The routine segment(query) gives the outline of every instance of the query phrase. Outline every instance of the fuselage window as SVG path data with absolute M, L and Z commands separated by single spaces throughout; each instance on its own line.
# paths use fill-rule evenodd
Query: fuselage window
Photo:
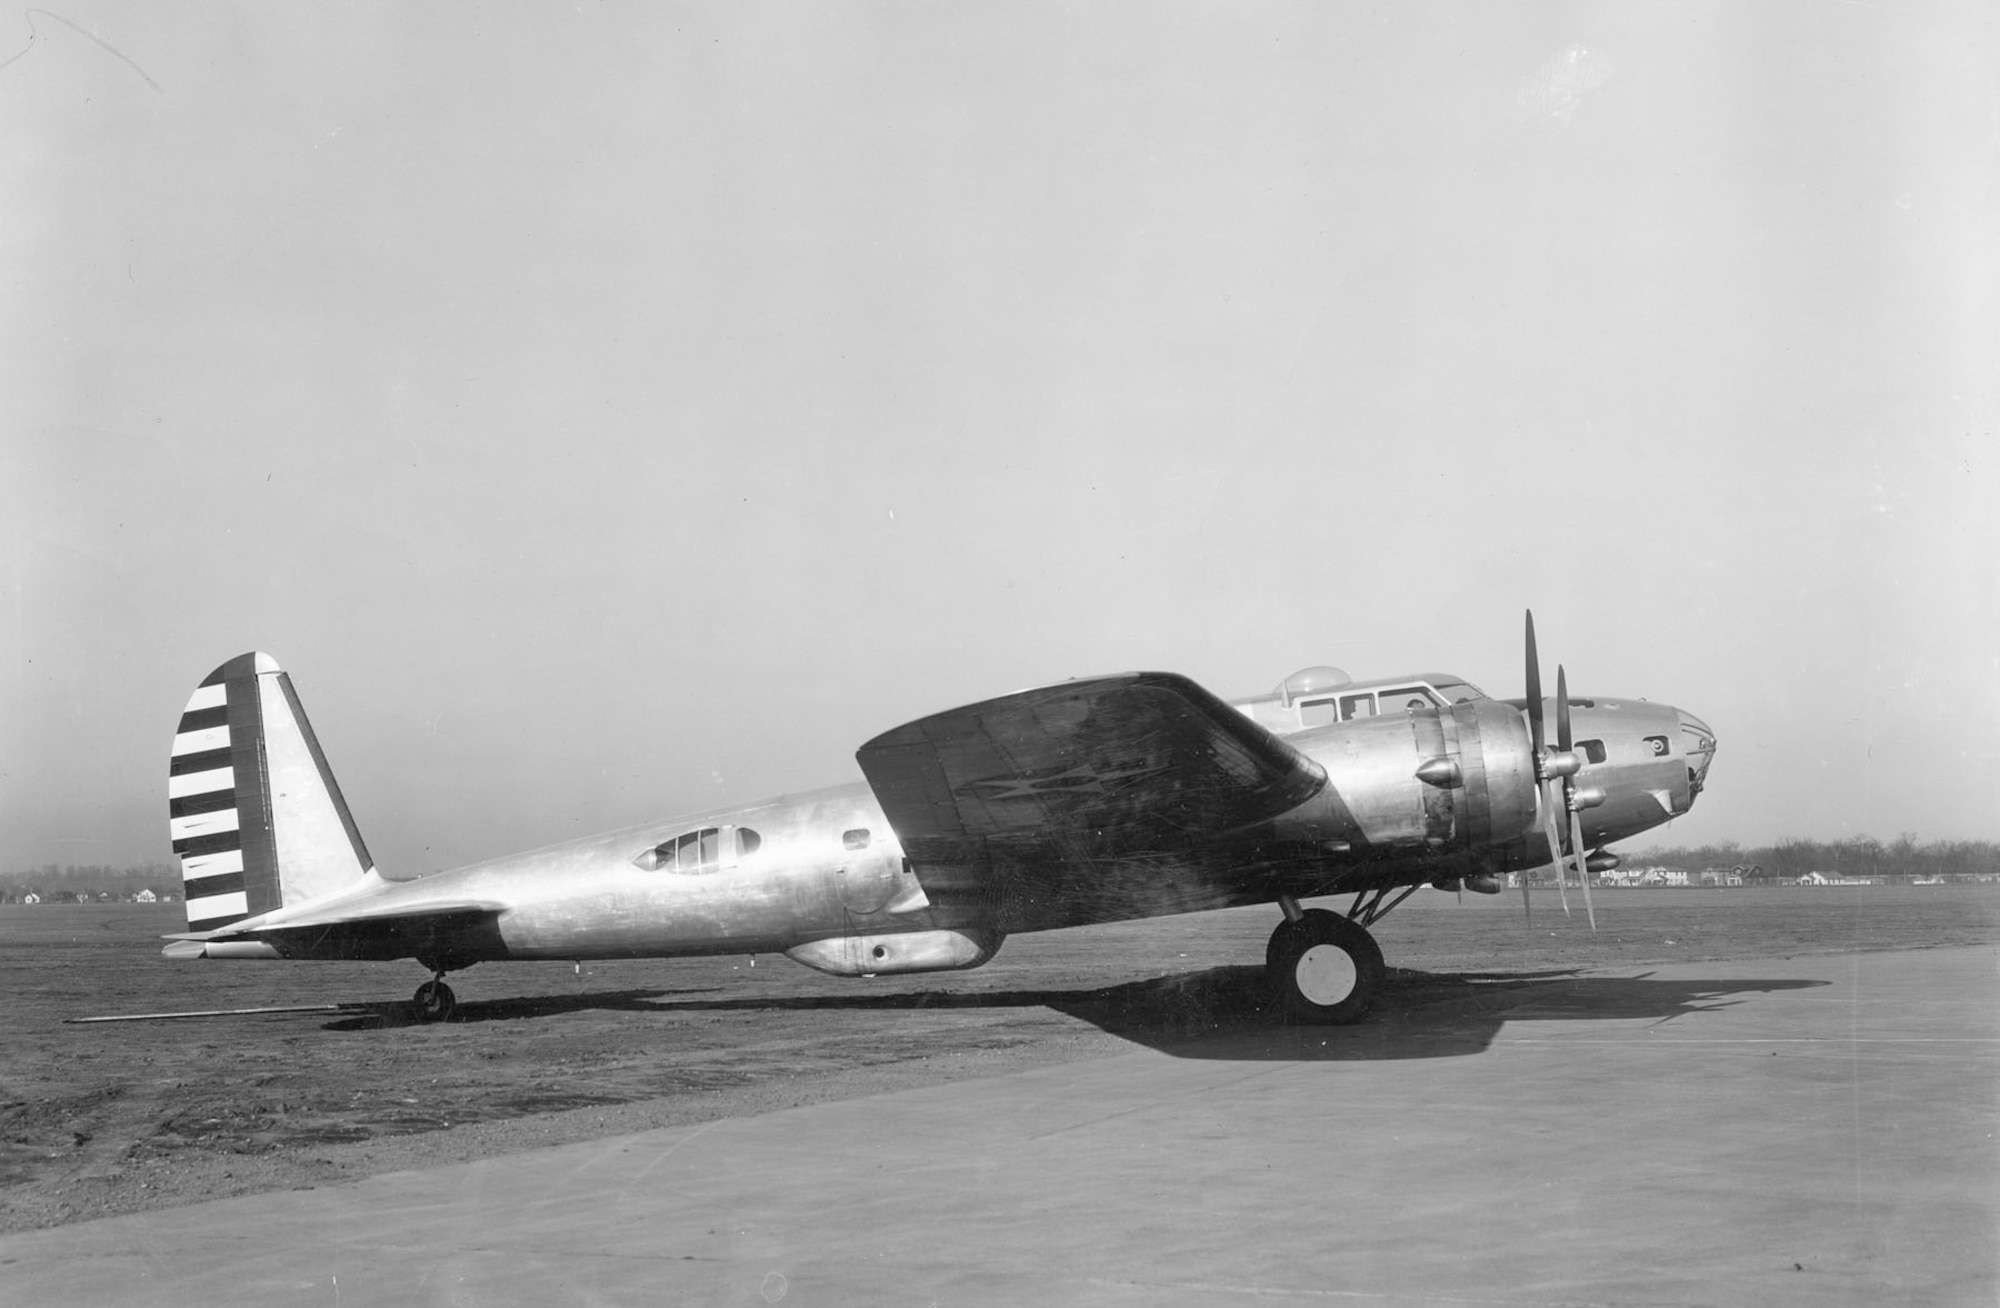
M 1374 716 L 1376 711 L 1374 696 L 1369 692 L 1341 697 L 1339 701 L 1340 719 L 1345 721 Z
M 864 850 L 870 845 L 870 830 L 865 828 L 857 828 L 844 831 L 842 838 L 843 847 L 848 850 Z
M 686 873 L 708 873 L 720 869 L 723 828 L 706 828 L 688 832 L 658 845 L 636 857 L 633 863 L 646 870 Z M 755 832 L 738 828 L 736 849 L 741 854 L 754 851 L 760 842 Z
M 684 873 L 696 873 L 712 871 L 716 868 L 720 833 L 718 828 L 709 828 L 682 834 L 673 841 L 664 843 L 657 848 L 659 859 L 658 870 Z
M 1336 701 L 1332 699 L 1321 699 L 1302 702 L 1300 706 L 1300 720 L 1302 728 L 1313 728 L 1332 724 L 1339 720 Z

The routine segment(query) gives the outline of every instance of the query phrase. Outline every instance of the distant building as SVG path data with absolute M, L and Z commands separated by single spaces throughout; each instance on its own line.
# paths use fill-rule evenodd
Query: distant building
M 1688 884 L 1688 873 L 1683 869 L 1654 865 L 1650 866 L 1614 869 L 1601 877 L 1602 883 L 1630 887 L 1684 886 Z
M 150 904 L 157 902 L 157 896 L 154 891 L 149 888 L 143 888 L 133 896 L 133 902 Z

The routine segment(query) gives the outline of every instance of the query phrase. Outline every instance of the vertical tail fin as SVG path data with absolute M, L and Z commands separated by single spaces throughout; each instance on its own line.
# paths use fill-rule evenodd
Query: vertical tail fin
M 189 699 L 174 736 L 169 777 L 170 836 L 182 863 L 189 932 L 208 931 L 340 890 L 374 866 L 285 671 L 267 654 L 249 652 L 212 671 Z

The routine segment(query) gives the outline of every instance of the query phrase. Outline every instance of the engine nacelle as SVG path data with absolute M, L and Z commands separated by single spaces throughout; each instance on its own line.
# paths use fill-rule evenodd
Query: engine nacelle
M 915 931 L 833 937 L 809 942 L 786 950 L 787 956 L 804 965 L 829 974 L 851 976 L 966 969 L 981 965 L 995 954 L 1005 938 L 999 931 L 934 929 Z
M 1326 771 L 1330 784 L 1313 800 L 1277 823 L 1281 839 L 1316 843 L 1323 848 L 1427 850 L 1483 850 L 1505 845 L 1527 836 L 1537 823 L 1537 770 L 1524 715 L 1504 701 L 1480 699 L 1449 706 L 1339 724 L 1308 740 L 1292 739 Z
M 1450 823 L 1450 844 L 1475 849 L 1502 845 L 1519 839 L 1536 827 L 1538 812 L 1537 771 L 1528 724 L 1522 714 L 1504 701 L 1480 700 L 1456 704 L 1437 715 L 1446 755 L 1458 762 L 1465 784 L 1453 792 L 1449 814 L 1431 813 L 1433 821 Z

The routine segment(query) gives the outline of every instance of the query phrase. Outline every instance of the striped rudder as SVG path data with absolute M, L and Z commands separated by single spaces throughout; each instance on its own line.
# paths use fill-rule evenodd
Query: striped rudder
M 288 677 L 268 654 L 252 653 L 234 658 L 211 673 L 189 699 L 174 736 L 169 779 L 170 836 L 183 869 L 189 932 L 208 931 L 342 889 L 373 866 Z

